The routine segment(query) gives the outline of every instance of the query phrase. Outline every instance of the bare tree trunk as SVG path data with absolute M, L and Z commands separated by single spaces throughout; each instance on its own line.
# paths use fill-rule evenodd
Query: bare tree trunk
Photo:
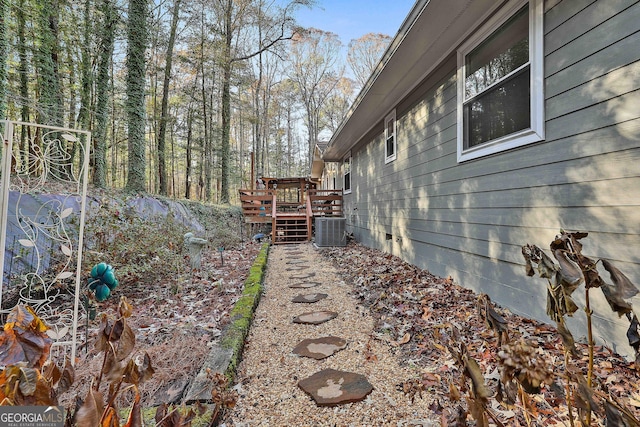
M 169 88 L 171 77 L 171 73 L 173 54 L 181 0 L 175 0 L 174 3 L 173 13 L 169 39 L 166 54 L 166 59 L 163 82 L 163 88 L 161 104 L 161 113 L 157 141 L 158 168 L 159 188 L 159 194 L 167 196 L 167 177 L 165 147 L 166 130 L 168 118 L 168 108 Z
M 199 198 L 203 200 L 203 195 L 206 200 L 209 200 L 210 196 L 210 165 L 208 159 L 210 155 L 211 148 L 210 141 L 211 136 L 210 131 L 206 85 L 206 77 L 204 65 L 204 39 L 202 39 L 201 50 L 201 88 L 202 106 L 204 138 L 202 142 L 202 146 L 200 168 L 200 177 L 199 181 L 200 193 Z M 203 175 L 208 178 L 209 179 L 204 179 Z
M 233 1 L 227 0 L 225 9 L 224 20 L 224 35 L 225 37 L 223 51 L 223 69 L 222 90 L 221 145 L 220 149 L 221 165 L 221 193 L 220 195 L 221 203 L 229 203 L 229 168 L 230 152 L 229 148 L 230 144 L 230 118 L 231 114 L 230 110 L 231 96 L 230 92 L 231 72 L 232 23 Z
M 187 113 L 187 129 L 186 152 L 185 181 L 185 198 L 190 200 L 191 192 L 191 179 L 192 169 L 191 165 L 192 149 L 192 139 L 193 131 L 192 133 L 193 123 L 193 112 L 190 106 Z
M 108 116 L 110 67 L 111 65 L 114 46 L 115 29 L 117 24 L 117 18 L 114 3 L 110 0 L 102 0 L 101 7 L 104 21 L 102 25 L 98 55 L 98 63 L 96 87 L 96 92 L 97 101 L 96 105 L 97 115 L 97 120 L 95 136 L 94 167 L 94 175 L 93 183 L 98 187 L 106 187 L 106 161 Z M 115 175 L 115 160 L 111 164 Z M 115 128 L 112 134 L 112 140 L 115 140 Z

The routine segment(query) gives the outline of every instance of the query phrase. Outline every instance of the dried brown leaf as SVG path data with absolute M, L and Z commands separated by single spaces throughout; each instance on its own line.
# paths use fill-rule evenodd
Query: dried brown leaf
M 116 357 L 119 362 L 123 360 L 129 356 L 133 350 L 136 341 L 135 334 L 131 328 L 127 323 L 123 321 L 122 324 L 122 331 L 119 337 L 118 345 L 117 346 Z
M 58 366 L 49 358 L 44 364 L 41 370 L 42 376 L 54 386 L 61 378 L 62 372 Z
M 491 397 L 491 392 L 485 384 L 484 377 L 478 364 L 475 360 L 467 355 L 463 355 L 462 359 L 464 364 L 465 372 L 469 377 L 472 381 L 475 398 L 485 400 Z
M 121 296 L 120 303 L 119 301 L 118 311 L 120 315 L 121 316 L 125 318 L 130 318 L 133 312 L 133 308 L 125 296 Z
M 607 427 L 636 427 L 640 426 L 640 421 L 637 420 L 629 411 L 619 407 L 613 403 L 608 400 L 604 401 L 605 414 L 607 423 L 606 424 Z
M 69 390 L 75 379 L 75 372 L 74 368 L 69 359 L 67 359 L 58 384 L 58 393 L 61 394 Z
M 127 365 L 121 362 L 118 362 L 115 357 L 113 351 L 107 351 L 105 355 L 105 360 L 102 372 L 107 380 L 111 382 L 117 382 L 121 379 L 125 369 Z
M 553 254 L 557 261 L 559 266 L 560 282 L 566 295 L 571 295 L 583 281 L 583 276 L 578 266 L 568 259 L 564 250 L 556 249 Z
M 119 418 L 115 408 L 111 407 L 106 409 L 101 422 L 100 427 L 119 427 Z
M 140 395 L 136 388 L 134 403 L 131 408 L 127 421 L 123 427 L 142 427 L 142 418 L 140 402 Z
M 449 399 L 452 401 L 459 401 L 461 398 L 461 394 L 457 387 L 451 382 L 449 382 Z
M 100 426 L 100 420 L 103 412 L 104 402 L 102 394 L 98 391 L 91 388 L 88 393 L 82 406 L 77 412 L 75 421 L 77 427 L 93 427 Z
M 140 379 L 141 383 L 149 380 L 153 375 L 155 371 L 151 363 L 151 359 L 146 351 L 145 352 L 142 365 L 139 367 Z
M 637 352 L 640 347 L 640 323 L 635 313 L 631 320 L 630 325 L 627 331 L 627 336 L 630 346 L 633 347 Z
M 575 345 L 575 341 L 571 333 L 563 322 L 559 322 L 557 325 L 558 332 L 561 336 L 564 348 L 574 357 L 577 357 L 581 356 L 580 352 Z
M 37 383 L 40 377 L 40 373 L 37 369 L 25 367 L 19 367 L 20 372 L 19 387 L 21 393 L 25 396 L 32 396 L 36 391 Z
M 48 358 L 48 354 L 51 346 L 52 340 L 45 332 L 48 328 L 43 323 L 28 306 L 18 305 L 8 315 L 7 322 L 4 327 L 4 331 L 0 332 L 0 365 L 5 366 L 17 364 L 21 362 L 26 362 L 27 366 L 40 369 L 44 364 Z
M 477 399 L 473 399 L 469 397 L 466 398 L 469 411 L 476 422 L 476 427 L 488 427 L 489 425 L 487 417 L 485 411 L 485 407 L 483 403 Z
M 407 343 L 409 342 L 411 338 L 411 334 L 409 333 L 405 333 L 401 339 L 397 342 L 398 345 L 402 345 Z
M 617 288 L 606 283 L 604 283 L 600 288 L 612 311 L 616 312 L 619 317 L 628 313 L 632 313 L 632 306 L 627 302 L 623 299 Z
M 616 294 L 620 297 L 626 299 L 631 298 L 638 294 L 639 290 L 623 273 L 608 260 L 602 259 L 602 263 L 605 270 L 609 272 L 611 280 L 614 282 Z

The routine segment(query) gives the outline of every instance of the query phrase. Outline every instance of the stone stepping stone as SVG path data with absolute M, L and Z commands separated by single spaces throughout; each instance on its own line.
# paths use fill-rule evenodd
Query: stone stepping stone
M 287 250 L 287 256 L 296 255 L 303 255 L 303 252 L 298 250 Z
M 310 268 L 310 266 L 306 265 L 297 265 L 290 267 L 286 268 L 286 271 L 301 271 Z
M 345 348 L 347 343 L 344 339 L 332 336 L 325 337 L 314 339 L 306 339 L 300 342 L 293 350 L 294 353 L 300 356 L 312 358 L 318 360 L 326 358 Z
M 311 272 L 304 275 L 291 276 L 291 279 L 303 280 L 311 277 L 315 276 L 316 273 L 315 272 Z
M 338 313 L 330 311 L 319 311 L 315 312 L 307 312 L 300 315 L 294 318 L 293 321 L 294 323 L 307 324 L 317 325 L 331 320 L 337 317 Z
M 290 265 L 303 264 L 307 262 L 307 260 L 304 260 L 300 259 L 298 260 L 291 260 L 286 262 L 287 265 Z
M 363 375 L 359 374 L 331 369 L 326 369 L 298 382 L 298 386 L 306 393 L 312 397 L 318 406 L 332 406 L 361 401 L 373 390 L 373 387 Z
M 314 293 L 310 294 L 298 295 L 292 299 L 293 304 L 294 303 L 314 303 L 319 301 L 328 297 L 328 294 L 318 293 Z
M 305 289 L 315 287 L 321 284 L 320 282 L 307 282 L 303 283 L 300 283 L 292 285 L 289 285 L 289 288 L 298 289 Z

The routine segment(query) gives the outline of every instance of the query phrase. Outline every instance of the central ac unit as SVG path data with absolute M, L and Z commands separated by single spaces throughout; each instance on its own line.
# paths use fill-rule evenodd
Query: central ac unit
M 320 247 L 333 246 L 346 246 L 347 241 L 346 234 L 346 218 L 315 218 L 315 244 Z

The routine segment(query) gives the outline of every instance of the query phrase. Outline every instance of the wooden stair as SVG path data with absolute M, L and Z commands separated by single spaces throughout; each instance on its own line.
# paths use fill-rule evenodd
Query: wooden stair
M 342 190 L 308 190 L 306 195 L 304 205 L 294 206 L 290 203 L 278 203 L 276 190 L 240 190 L 240 198 L 246 223 L 271 223 L 272 227 L 271 234 L 273 244 L 279 244 L 300 243 L 310 241 L 312 237 L 313 221 L 315 217 L 327 217 L 342 216 Z
M 309 241 L 311 237 L 310 224 L 310 217 L 304 213 L 279 213 L 273 217 L 272 240 L 273 244 L 294 243 L 299 243 Z

